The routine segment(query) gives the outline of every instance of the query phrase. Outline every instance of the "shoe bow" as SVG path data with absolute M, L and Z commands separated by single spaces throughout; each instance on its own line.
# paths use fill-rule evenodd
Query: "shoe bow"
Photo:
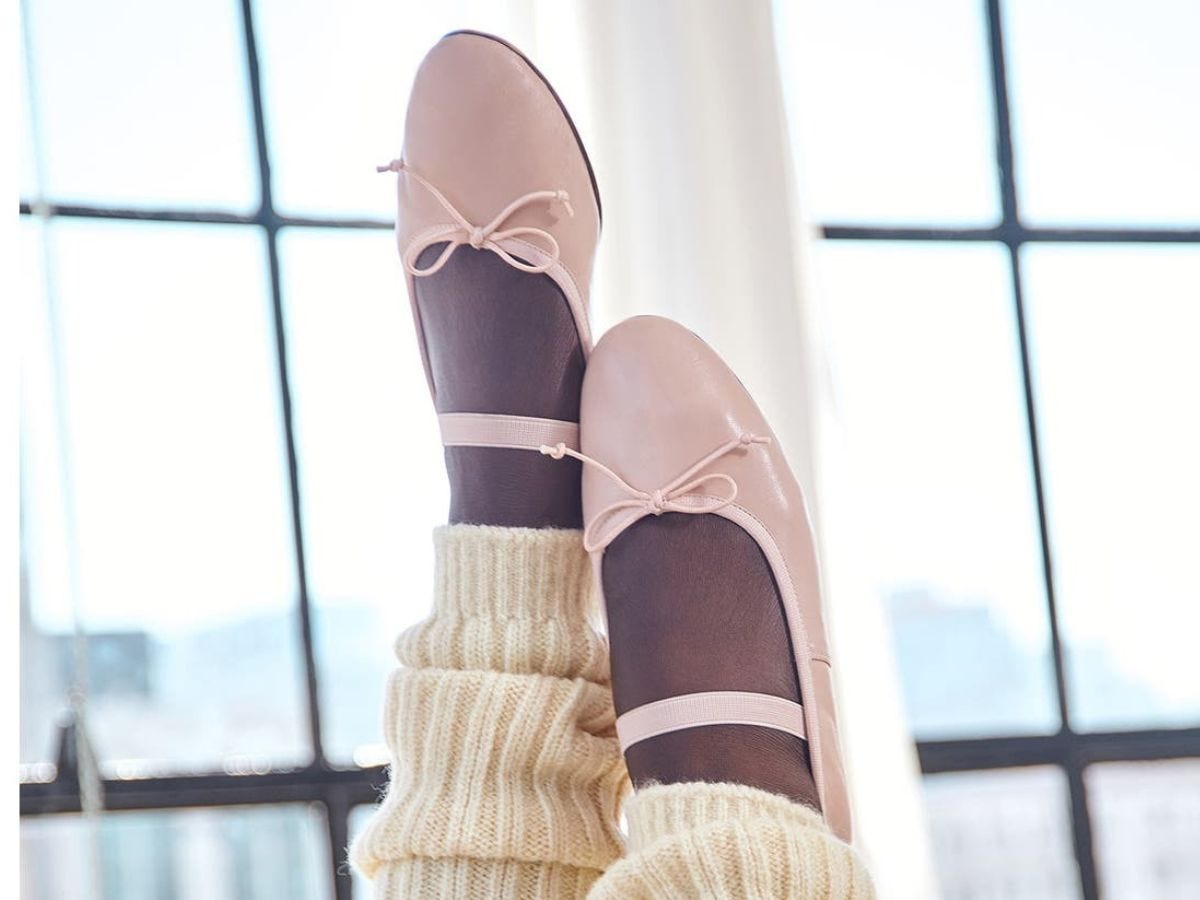
M 439 203 L 454 222 L 422 231 L 403 251 L 402 260 L 406 271 L 416 277 L 430 276 L 440 271 L 457 248 L 464 245 L 491 251 L 511 266 L 523 272 L 538 274 L 546 272 L 558 262 L 560 254 L 559 244 L 553 235 L 543 229 L 530 226 L 520 226 L 504 229 L 500 227 L 518 211 L 536 203 L 560 204 L 569 217 L 575 214 L 566 190 L 544 190 L 529 192 L 515 199 L 485 225 L 476 225 L 463 216 L 441 191 L 402 160 L 394 160 L 385 165 L 377 166 L 377 172 L 393 171 L 410 177 L 427 190 Z M 542 264 L 532 265 L 515 257 L 504 248 L 503 241 L 519 237 L 536 238 L 545 246 L 540 247 L 550 258 Z M 426 247 L 443 242 L 448 244 L 435 261 L 424 267 L 418 267 L 417 260 Z
M 618 485 L 627 496 L 602 509 L 586 525 L 583 536 L 584 549 L 593 552 L 606 548 L 627 527 L 646 515 L 660 515 L 666 512 L 693 514 L 714 513 L 734 502 L 738 489 L 736 481 L 725 473 L 698 474 L 706 467 L 722 457 L 742 447 L 769 443 L 768 437 L 744 433 L 721 444 L 665 485 L 655 490 L 646 491 L 633 487 L 606 465 L 591 457 L 567 447 L 564 443 L 540 446 L 540 452 L 555 459 L 569 456 L 597 469 Z M 698 490 L 704 486 L 725 488 L 722 493 Z M 628 510 L 634 514 L 619 515 Z

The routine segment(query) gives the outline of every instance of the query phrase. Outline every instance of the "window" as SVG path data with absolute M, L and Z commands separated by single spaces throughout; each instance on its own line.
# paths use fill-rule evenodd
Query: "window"
M 430 595 L 431 567 L 410 561 L 433 550 L 428 533 L 446 504 L 440 479 L 405 479 L 405 470 L 436 471 L 440 457 L 433 419 L 413 425 L 378 410 L 428 404 L 391 239 L 390 202 L 368 153 L 399 146 L 398 118 L 388 113 L 427 46 L 463 19 L 486 22 L 496 16 L 462 1 L 421 17 L 399 7 L 243 2 L 184 9 L 135 0 L 102 11 L 46 0 L 25 7 L 25 120 L 21 234 L 34 310 L 22 385 L 22 810 L 23 898 L 58 898 L 86 886 L 91 897 L 351 898 L 353 889 L 344 856 L 352 812 L 374 802 L 386 780 L 378 717 L 393 635 L 421 616 Z M 314 53 L 348 73 L 335 86 L 312 61 Z M 104 782 L 93 786 L 78 754 L 93 752 Z M 102 817 L 72 815 L 102 789 Z M 397 548 L 416 548 L 401 571 Z M 353 81 L 353 98 L 336 92 Z
M 1197 892 L 1195 757 L 1200 756 L 1200 686 L 1192 646 L 1200 589 L 1193 560 L 1200 541 L 1199 407 L 1200 235 L 1200 64 L 1193 50 L 1200 10 L 1176 0 L 1149 3 L 925 0 L 904 4 L 857 0 L 843 4 L 811 4 L 802 28 L 792 5 L 776 4 L 809 206 L 824 231 L 815 253 L 850 476 L 869 515 L 865 561 L 874 562 L 874 589 L 889 611 L 909 720 L 918 743 L 935 862 L 945 898 L 1180 897 Z
M 400 4 L 257 1 L 179 6 L 132 0 L 102 7 L 45 0 L 25 5 L 26 128 L 20 230 L 35 307 L 22 387 L 21 802 L 25 900 L 53 898 L 92 878 L 95 897 L 193 896 L 200 871 L 213 898 L 355 897 L 343 848 L 385 781 L 377 712 L 392 636 L 428 603 L 430 566 L 400 565 L 394 547 L 424 547 L 446 501 L 440 481 L 405 477 L 439 465 L 434 419 L 405 425 L 382 409 L 428 408 L 389 233 L 390 202 L 365 154 L 400 145 L 395 104 L 426 47 L 461 21 L 511 34 L 510 16 L 495 4 L 460 0 L 424 12 Z M 1165 624 L 1200 605 L 1194 548 L 1200 545 L 1200 416 L 1195 412 L 1200 306 L 1200 64 L 1193 50 L 1200 16 L 1191 2 L 857 1 L 812 5 L 798 34 L 792 4 L 775 4 L 787 82 L 805 115 L 795 117 L 809 209 L 823 228 L 815 255 L 852 475 L 873 511 L 877 592 L 890 611 L 910 720 L 917 737 L 936 861 L 946 897 L 1182 897 L 1194 894 L 1200 709 L 1192 630 Z M 105 811 L 98 821 L 74 815 L 101 790 Z M 104 781 L 94 785 L 78 754 L 94 752 Z M 1035 862 L 1015 877 L 1002 863 L 1016 854 Z M 980 828 L 980 805 L 998 813 Z

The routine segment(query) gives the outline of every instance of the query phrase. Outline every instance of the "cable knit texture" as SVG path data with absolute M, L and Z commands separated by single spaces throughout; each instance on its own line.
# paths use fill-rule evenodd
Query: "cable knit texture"
M 641 898 L 726 898 L 733 900 L 865 900 L 874 896 L 866 873 L 852 849 L 829 833 L 818 814 L 781 797 L 743 786 L 720 784 L 656 785 L 642 790 L 626 804 L 630 851 L 623 861 L 618 818 L 630 785 L 615 737 L 606 643 L 594 626 L 592 576 L 579 532 L 454 525 L 436 530 L 435 604 L 431 616 L 399 637 L 395 650 L 402 666 L 390 677 L 385 704 L 385 736 L 393 758 L 387 796 L 351 849 L 353 863 L 373 881 L 376 900 L 449 897 L 458 900 L 637 900 Z
M 625 807 L 630 829 L 628 857 L 612 866 L 594 887 L 588 900 L 639 900 L 643 898 L 704 898 L 708 900 L 869 900 L 875 896 L 868 874 L 854 850 L 831 833 L 817 812 L 776 795 L 742 785 L 691 783 L 649 786 L 639 791 Z
M 401 666 L 390 678 L 385 704 L 385 738 L 391 752 L 391 780 L 385 799 L 351 849 L 354 864 L 375 883 L 376 898 L 583 898 L 602 871 L 621 855 L 622 841 L 616 820 L 629 783 L 615 737 L 606 643 L 594 627 L 591 571 L 578 531 L 453 525 L 435 531 L 435 601 L 432 616 L 400 636 L 395 649 Z

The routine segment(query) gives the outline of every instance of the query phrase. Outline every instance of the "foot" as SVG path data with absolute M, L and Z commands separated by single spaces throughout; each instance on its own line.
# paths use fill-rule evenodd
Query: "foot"
M 849 841 L 852 832 L 838 732 L 814 541 L 801 490 L 762 412 L 736 376 L 707 344 L 678 324 L 658 317 L 635 317 L 609 330 L 591 354 L 582 394 L 581 459 L 584 463 L 585 542 L 599 571 L 607 615 L 617 730 L 634 785 L 695 781 L 730 782 L 772 792 L 817 809 L 837 836 Z
M 605 550 L 602 577 L 608 617 L 615 705 L 618 715 L 652 701 L 702 691 L 735 690 L 769 694 L 800 703 L 801 699 L 784 613 L 773 575 L 758 544 L 737 525 L 721 517 L 670 513 L 642 519 L 627 529 Z M 626 749 L 625 760 L 635 786 L 694 781 L 739 783 L 780 794 L 819 810 L 820 806 L 805 741 L 781 731 L 746 725 L 721 725 L 675 731 L 641 741 Z

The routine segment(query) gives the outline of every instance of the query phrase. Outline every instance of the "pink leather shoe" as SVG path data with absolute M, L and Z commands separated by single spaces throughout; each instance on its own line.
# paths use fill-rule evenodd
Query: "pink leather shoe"
M 786 619 L 802 705 L 770 694 L 717 690 L 663 698 L 623 712 L 616 726 L 623 751 L 644 740 L 678 730 L 717 725 L 753 725 L 805 738 L 822 813 L 835 834 L 849 841 L 851 824 L 838 735 L 813 536 L 802 493 L 764 417 L 739 380 L 709 346 L 682 326 L 659 317 L 636 317 L 609 331 L 596 347 L 583 381 L 581 453 L 551 441 L 541 451 L 553 457 L 572 456 L 583 460 L 584 539 L 602 589 L 605 549 L 642 518 L 665 514 L 717 515 L 740 526 L 758 545 L 770 567 Z M 729 616 L 736 616 L 738 597 L 730 597 Z M 618 669 L 614 661 L 614 686 L 619 692 Z M 614 638 L 614 658 L 621 651 Z
M 516 271 L 550 278 L 569 309 L 585 359 L 591 349 L 588 315 L 588 290 L 600 225 L 599 200 L 590 164 L 570 118 L 547 81 L 522 54 L 498 38 L 472 32 L 455 32 L 444 37 L 426 56 L 416 76 L 409 101 L 402 157 L 378 169 L 398 173 L 397 241 L 407 276 L 407 285 L 427 379 L 437 407 L 444 445 L 536 450 L 546 442 L 578 447 L 578 422 L 473 409 L 445 411 L 417 300 L 424 282 L 455 277 L 454 255 L 487 250 Z

